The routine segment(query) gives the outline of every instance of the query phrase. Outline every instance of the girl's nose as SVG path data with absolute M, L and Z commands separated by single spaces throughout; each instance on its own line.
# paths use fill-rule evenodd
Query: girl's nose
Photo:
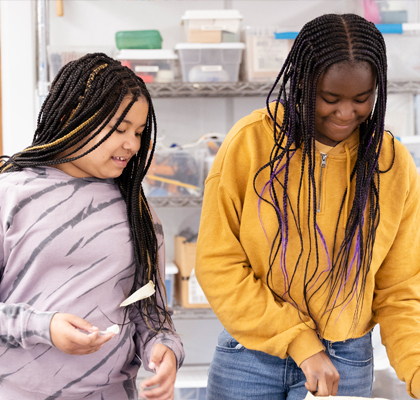
M 124 149 L 129 150 L 135 153 L 139 150 L 140 146 L 140 140 L 138 136 L 134 133 L 128 133 L 127 131 L 127 134 L 124 139 L 123 146 Z
M 339 119 L 345 122 L 347 122 L 354 118 L 354 108 L 349 104 L 341 104 L 336 111 L 336 114 Z

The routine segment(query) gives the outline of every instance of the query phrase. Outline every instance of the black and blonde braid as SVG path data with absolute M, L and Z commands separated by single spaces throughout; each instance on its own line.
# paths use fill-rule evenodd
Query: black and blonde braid
M 149 106 L 146 125 L 141 138 L 141 146 L 139 152 L 131 158 L 121 176 L 115 179 L 125 201 L 134 250 L 135 274 L 130 294 L 152 280 L 157 290 L 154 296 L 134 304 L 148 325 L 160 327 L 149 338 L 164 327 L 165 320 L 171 324 L 170 316 L 164 305 L 166 301 L 165 287 L 162 283 L 159 271 L 158 246 L 154 225 L 149 206 L 142 187 L 142 181 L 146 174 L 153 156 L 156 140 L 156 119 L 150 95 L 142 79 L 136 76 L 135 73 L 117 61 L 101 53 L 93 53 L 67 64 L 60 70 L 52 83 L 50 91 L 40 110 L 32 145 L 10 157 L 3 156 L 4 161 L 0 168 L 0 173 L 22 170 L 27 167 L 48 166 L 70 162 L 82 157 L 91 152 L 107 140 L 118 127 L 134 103 L 140 98 L 145 98 Z M 92 147 L 88 145 L 95 135 L 107 126 L 126 95 L 131 96 L 131 101 L 108 134 Z M 81 155 L 74 156 L 81 148 L 85 149 Z

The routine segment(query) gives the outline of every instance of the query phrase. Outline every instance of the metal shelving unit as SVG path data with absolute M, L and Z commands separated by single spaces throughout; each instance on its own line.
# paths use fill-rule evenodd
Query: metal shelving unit
M 176 196 L 170 197 L 172 196 L 162 197 L 154 197 L 152 196 L 147 198 L 148 202 L 155 207 L 201 207 L 202 203 L 202 196 L 180 196 L 176 197 Z
M 178 82 L 174 83 L 156 83 L 146 84 L 153 99 L 154 98 L 196 97 L 248 97 L 253 96 L 266 97 L 272 86 L 273 82 L 247 82 L 201 83 L 189 83 Z M 420 93 L 420 82 L 409 81 L 407 82 L 390 81 L 388 84 L 388 93 L 396 93 L 409 92 L 415 94 Z
M 266 97 L 272 86 L 272 83 L 246 82 L 205 83 L 186 83 L 179 82 L 175 83 L 153 83 L 147 85 L 152 98 L 198 97 L 242 97 L 253 96 Z M 148 199 L 151 204 L 156 207 L 200 207 L 202 204 L 202 197 L 188 196 L 178 197 L 149 197 Z M 405 82 L 390 81 L 388 84 L 388 93 L 407 93 L 420 94 L 420 82 L 409 81 Z

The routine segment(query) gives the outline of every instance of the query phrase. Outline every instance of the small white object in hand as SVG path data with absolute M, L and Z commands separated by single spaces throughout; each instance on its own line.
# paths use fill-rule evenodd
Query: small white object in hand
M 118 325 L 116 324 L 114 325 L 113 325 L 109 327 L 104 331 L 98 331 L 103 334 L 111 333 L 111 332 L 115 334 L 118 334 L 120 330 Z
M 120 304 L 120 307 L 126 306 L 135 302 L 151 296 L 155 293 L 155 287 L 153 282 L 149 280 L 149 282 L 134 293 L 130 296 L 124 301 Z

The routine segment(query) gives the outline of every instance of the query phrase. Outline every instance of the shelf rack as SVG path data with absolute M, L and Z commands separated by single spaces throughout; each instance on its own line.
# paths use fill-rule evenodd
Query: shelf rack
M 155 207 L 201 207 L 202 203 L 202 196 L 168 196 L 166 197 L 147 197 L 147 201 Z
M 175 83 L 156 83 L 146 84 L 153 99 L 154 98 L 200 97 L 248 97 L 252 96 L 265 97 L 268 93 L 272 86 L 272 83 L 249 82 L 201 83 L 187 83 L 177 82 Z M 154 207 L 200 207 L 202 204 L 202 197 L 190 196 L 168 197 L 149 197 L 148 200 Z M 420 82 L 410 81 L 388 81 L 388 93 L 405 93 L 420 94 Z
M 252 96 L 265 97 L 268 93 L 272 86 L 273 82 L 236 82 L 212 83 L 214 82 L 192 83 L 175 82 L 173 83 L 153 83 L 147 84 L 147 86 L 152 98 L 167 98 L 190 97 L 248 97 Z M 408 81 L 409 82 L 388 81 L 388 93 L 400 93 L 405 92 L 416 94 L 420 93 L 420 82 Z

